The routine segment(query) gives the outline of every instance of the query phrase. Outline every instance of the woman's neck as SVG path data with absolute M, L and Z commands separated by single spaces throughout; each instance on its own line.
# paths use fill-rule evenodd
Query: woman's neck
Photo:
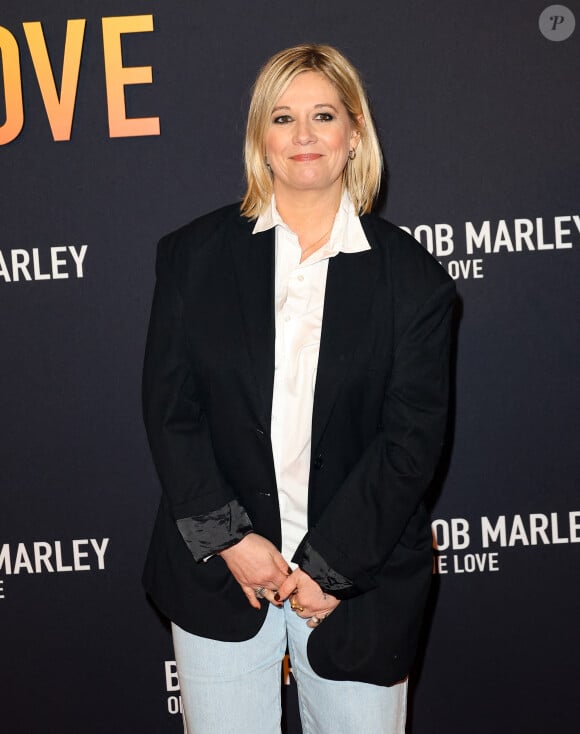
M 327 192 L 303 192 L 299 195 L 288 196 L 283 192 L 276 191 L 275 186 L 276 205 L 278 212 L 287 225 L 298 237 L 303 253 L 303 260 L 327 242 L 340 204 L 341 192 L 335 190 Z

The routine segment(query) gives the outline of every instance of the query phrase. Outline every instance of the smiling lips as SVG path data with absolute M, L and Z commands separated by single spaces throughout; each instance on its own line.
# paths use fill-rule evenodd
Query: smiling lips
M 289 157 L 293 160 L 299 162 L 307 162 L 316 160 L 322 157 L 322 154 L 311 153 L 306 154 L 299 154 Z

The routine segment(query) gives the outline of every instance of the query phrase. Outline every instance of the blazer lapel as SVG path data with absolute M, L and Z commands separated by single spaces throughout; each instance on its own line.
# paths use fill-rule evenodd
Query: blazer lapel
M 329 261 L 325 298 L 321 339 L 315 391 L 312 427 L 312 453 L 314 454 L 328 421 L 339 389 L 358 344 L 358 339 L 372 302 L 376 282 L 378 275 L 377 250 L 372 249 L 357 253 L 340 253 Z
M 275 332 L 274 309 L 274 229 L 251 235 L 253 223 L 244 222 L 240 232 L 232 238 L 231 249 L 238 287 L 238 292 L 244 329 L 260 403 L 260 412 L 263 422 L 263 428 L 268 435 L 270 431 L 271 410 L 274 372 L 274 344 Z

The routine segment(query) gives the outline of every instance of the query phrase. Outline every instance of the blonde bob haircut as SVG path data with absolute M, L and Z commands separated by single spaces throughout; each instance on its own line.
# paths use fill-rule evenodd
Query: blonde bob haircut
M 268 60 L 259 73 L 254 85 L 248 115 L 244 153 L 247 188 L 241 207 L 241 213 L 249 219 L 257 218 L 269 203 L 273 192 L 273 176 L 266 163 L 264 142 L 267 129 L 271 122 L 272 111 L 278 99 L 296 76 L 306 71 L 320 72 L 334 85 L 360 138 L 355 158 L 348 160 L 343 173 L 343 182 L 359 214 L 369 212 L 379 190 L 383 168 L 381 151 L 364 89 L 358 73 L 349 61 L 335 48 L 325 45 L 306 44 L 297 46 L 281 51 Z

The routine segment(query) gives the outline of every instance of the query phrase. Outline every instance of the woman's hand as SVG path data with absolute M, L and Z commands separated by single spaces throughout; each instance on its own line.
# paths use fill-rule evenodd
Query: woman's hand
M 340 604 L 340 600 L 330 594 L 324 592 L 316 581 L 298 567 L 284 582 L 279 588 L 275 599 L 282 602 L 290 597 L 292 609 L 301 617 L 308 620 L 307 625 L 314 628 L 322 621 Z
M 275 546 L 266 538 L 255 533 L 249 533 L 238 543 L 218 553 L 227 565 L 230 571 L 243 590 L 251 606 L 257 609 L 262 608 L 256 592 L 260 592 L 259 596 L 280 607 L 282 603 L 275 600 L 274 595 L 286 579 L 291 571 L 283 557 Z

